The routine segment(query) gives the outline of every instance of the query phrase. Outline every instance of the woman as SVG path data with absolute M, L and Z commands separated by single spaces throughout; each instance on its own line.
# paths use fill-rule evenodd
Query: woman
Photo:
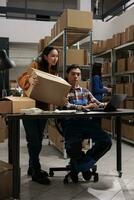
M 102 69 L 103 71 L 102 64 L 100 63 L 95 63 L 93 64 L 92 73 L 92 93 L 95 98 L 99 101 L 102 102 L 103 98 L 104 95 L 108 93 L 111 93 L 112 89 L 107 87 L 103 86 L 102 79 Z
M 37 119 L 31 120 L 23 120 L 23 124 L 25 129 L 26 134 L 27 144 L 29 156 L 29 162 L 28 175 L 32 176 L 32 180 L 41 184 L 50 184 L 50 180 L 48 178 L 48 174 L 47 172 L 42 170 L 39 158 L 39 155 L 41 151 L 42 147 L 42 142 L 44 130 L 47 120 Z M 28 70 L 19 77 L 18 82 L 19 86 L 23 89 L 25 95 L 25 91 L 30 87 L 30 84 L 38 84 L 38 82 L 35 77 L 31 78 L 31 68 L 33 68 L 49 73 L 56 75 L 57 75 L 57 70 L 58 54 L 58 50 L 53 47 L 49 46 L 44 49 L 42 53 L 38 58 L 37 60 L 32 62 L 29 67 Z M 48 110 L 49 109 L 49 105 L 43 102 L 37 101 L 36 102 L 36 107 L 44 110 Z

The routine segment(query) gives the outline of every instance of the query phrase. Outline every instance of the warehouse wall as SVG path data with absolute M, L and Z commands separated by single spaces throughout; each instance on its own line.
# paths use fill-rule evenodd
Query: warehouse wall
M 0 18 L 0 27 L 2 27 L 2 29 L 0 29 L 0 37 L 9 37 L 9 41 L 12 42 L 29 42 L 36 43 L 40 40 L 39 39 L 47 35 L 50 35 L 51 29 L 54 23 L 55 22 L 46 22 L 36 21 L 20 20 L 16 20 Z M 125 13 L 113 20 L 108 22 L 103 22 L 99 20 L 94 20 L 93 34 L 93 38 L 96 39 L 104 39 L 110 37 L 113 33 L 122 31 L 128 26 L 132 24 L 133 24 L 134 14 L 134 7 L 131 8 L 131 9 L 125 12 Z M 82 1 L 86 3 L 84 4 L 80 4 L 80 9 L 85 10 L 87 9 L 87 1 Z
M 0 18 L 0 27 L 2 27 L 0 30 L 0 37 L 9 37 L 9 41 L 12 42 L 23 42 L 36 43 L 40 40 L 39 39 L 43 37 L 44 39 L 44 36 L 52 34 L 51 33 L 51 29 L 54 23 L 55 22 L 46 22 L 38 21 L 20 20 L 10 19 Z
M 20 20 L 10 19 L 6 19 L 1 17 L 0 20 L 0 27 L 2 27 L 2 29 L 0 29 L 0 37 L 9 37 L 9 41 L 12 42 L 19 42 L 38 43 L 39 39 L 51 34 L 51 29 L 53 25 L 55 22 L 38 21 Z M 90 10 L 90 7 L 89 0 L 78 0 L 78 7 L 82 10 Z M 0 5 L 3 6 L 5 5 L 5 0 L 1 0 L 4 2 L 0 2 Z M 60 9 L 57 4 L 57 8 L 58 10 Z M 69 5 L 69 2 L 68 3 Z
M 121 16 L 117 17 L 110 21 L 106 22 L 102 22 L 99 20 L 94 20 L 93 27 L 93 39 L 100 40 L 98 39 L 102 39 L 102 40 L 110 37 L 115 33 L 121 32 L 125 30 L 124 29 L 130 25 L 134 24 L 134 20 L 133 22 L 134 16 L 134 7 L 132 7 L 123 14 Z

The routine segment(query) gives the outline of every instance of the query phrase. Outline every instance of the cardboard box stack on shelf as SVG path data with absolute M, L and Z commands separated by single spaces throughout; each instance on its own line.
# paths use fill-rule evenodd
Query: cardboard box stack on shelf
M 12 195 L 12 165 L 7 163 L 3 161 L 0 161 L 0 200 L 5 199 L 10 199 Z
M 102 57 L 104 61 L 104 72 L 107 73 L 107 69 L 108 67 L 105 62 L 107 62 L 107 59 L 111 58 L 111 64 L 113 68 L 111 79 L 114 83 L 115 90 L 113 91 L 116 93 L 126 93 L 128 97 L 127 98 L 122 104 L 120 107 L 123 108 L 134 109 L 134 78 L 133 80 L 134 72 L 134 55 L 133 57 L 134 49 L 134 25 L 132 25 L 128 27 L 121 33 L 117 33 L 113 35 L 112 39 L 104 41 L 101 40 L 93 42 L 93 50 L 95 57 Z M 124 137 L 129 140 L 129 142 L 133 141 L 134 139 L 134 118 L 131 120 L 129 116 L 128 115 L 127 119 L 123 118 L 122 121 L 122 127 L 123 137 Z M 107 128 L 107 122 L 105 119 L 102 121 L 104 128 L 108 129 Z M 129 121 L 132 121 L 133 121 L 130 125 Z M 103 76 L 104 79 L 107 76 Z M 107 44 L 110 43 L 109 45 Z
M 110 118 L 102 118 L 101 125 L 103 129 L 109 132 L 111 132 L 112 131 L 111 120 Z
M 82 65 L 86 65 L 88 64 L 87 51 L 83 49 L 68 49 L 67 52 L 66 59 L 67 65 L 74 64 Z M 60 50 L 59 53 L 59 66 L 63 66 L 63 50 Z
M 83 29 L 87 29 L 91 30 L 93 25 L 92 16 L 92 12 L 76 10 L 74 9 L 65 9 L 61 16 L 57 18 L 59 19 L 57 21 L 54 25 L 51 30 L 51 39 L 53 39 L 55 37 L 66 28 L 70 28 Z M 80 22 L 82 23 L 79 23 Z
M 44 36 L 46 37 L 39 40 L 38 48 L 38 52 L 39 54 L 42 50 L 43 52 L 43 49 L 47 46 L 48 46 L 49 43 L 51 39 L 51 36 Z
M 130 71 L 134 70 L 134 56 L 130 56 L 129 58 L 128 56 L 127 63 L 127 70 Z
M 134 83 L 125 83 L 124 86 L 124 94 L 125 92 L 128 96 L 129 97 L 134 97 Z
M 126 100 L 125 103 L 125 108 L 130 109 L 134 109 L 134 101 L 132 100 Z
M 119 33 L 113 34 L 113 37 L 111 38 L 106 39 L 108 40 L 103 40 L 93 41 L 93 53 L 96 54 L 104 52 L 113 48 L 115 48 L 119 46 L 127 43 L 130 42 L 134 41 L 134 25 L 132 25 L 128 27 L 123 32 Z
M 108 60 L 107 60 L 102 63 L 103 67 L 103 71 L 102 74 L 104 75 L 105 74 L 109 74 L 110 76 L 111 72 L 111 62 Z
M 70 27 L 68 28 L 75 28 L 88 29 L 92 29 L 92 13 L 87 11 L 82 11 L 70 9 L 66 9 L 61 16 L 60 21 L 60 28 L 61 32 L 64 28 Z
M 130 142 L 134 143 L 134 125 L 133 125 L 126 123 L 122 123 L 121 127 L 122 137 L 129 141 Z
M 44 38 L 43 38 L 39 40 L 38 47 L 38 53 L 42 51 L 44 47 Z
M 128 42 L 134 41 L 134 25 L 132 25 L 128 27 L 125 29 L 125 41 Z
M 122 59 L 118 59 L 117 62 L 117 72 L 122 72 L 126 71 L 126 59 L 124 58 L 120 58 Z

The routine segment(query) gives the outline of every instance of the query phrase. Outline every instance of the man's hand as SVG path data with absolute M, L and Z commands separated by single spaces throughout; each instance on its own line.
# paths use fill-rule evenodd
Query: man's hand
M 82 106 L 84 110 L 85 109 L 86 111 L 86 109 L 90 109 L 97 108 L 100 106 L 95 103 L 91 103 L 85 106 Z

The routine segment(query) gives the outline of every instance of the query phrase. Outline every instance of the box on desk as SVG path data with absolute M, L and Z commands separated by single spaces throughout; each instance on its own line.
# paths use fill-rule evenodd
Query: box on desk
M 19 113 L 21 109 L 25 109 L 35 107 L 35 100 L 31 99 L 27 97 L 20 97 L 12 96 L 8 96 L 0 100 L 0 113 Z
M 25 92 L 27 96 L 32 98 L 36 100 L 37 100 L 51 104 L 58 105 L 58 106 L 63 104 L 63 98 L 66 97 L 71 87 L 71 85 L 63 79 L 57 76 L 45 72 L 35 69 L 34 68 L 31 76 L 37 76 L 38 82 L 38 84 L 34 85 L 31 84 L 31 85 L 27 91 Z
M 9 199 L 12 195 L 12 165 L 7 163 L 3 161 L 0 161 L 0 200 L 5 199 Z

